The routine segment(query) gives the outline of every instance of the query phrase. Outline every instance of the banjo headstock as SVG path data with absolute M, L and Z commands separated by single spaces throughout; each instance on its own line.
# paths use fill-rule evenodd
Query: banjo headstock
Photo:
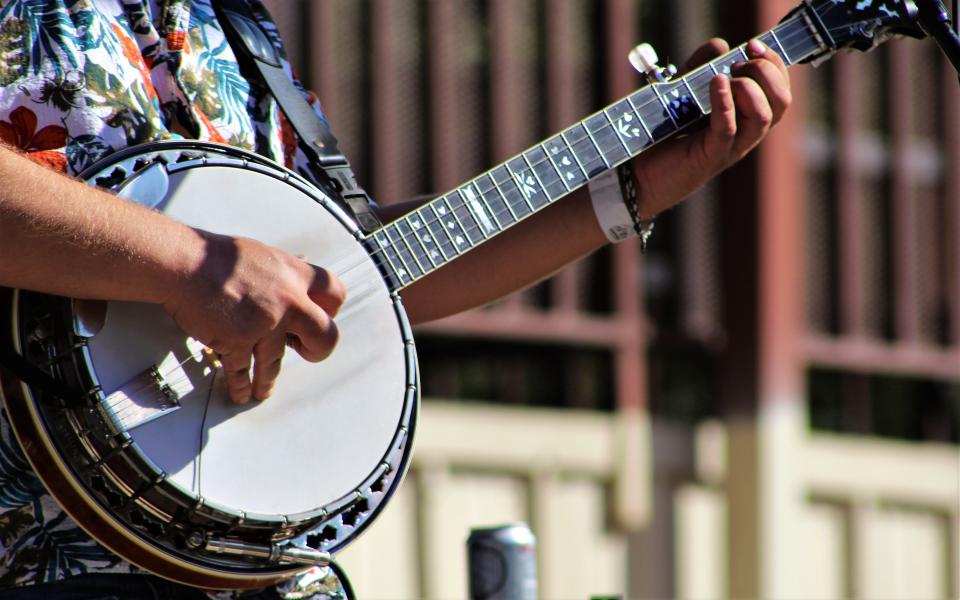
M 913 0 L 805 0 L 798 10 L 803 11 L 819 33 L 826 48 L 826 55 L 842 49 L 853 49 L 861 51 L 870 51 L 893 36 L 926 37 L 917 22 L 918 10 Z

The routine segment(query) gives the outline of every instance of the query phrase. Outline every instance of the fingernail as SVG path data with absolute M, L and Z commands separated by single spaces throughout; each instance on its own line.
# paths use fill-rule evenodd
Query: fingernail
M 747 45 L 748 51 L 753 55 L 758 57 L 763 55 L 766 51 L 766 47 L 757 39 L 752 39 Z

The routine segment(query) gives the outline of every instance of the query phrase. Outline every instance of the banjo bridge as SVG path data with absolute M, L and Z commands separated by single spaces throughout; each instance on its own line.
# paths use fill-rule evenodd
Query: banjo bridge
M 104 407 L 122 431 L 127 431 L 181 408 L 181 399 L 195 389 L 182 365 L 171 352 L 164 360 L 138 374 L 107 396 L 104 401 Z

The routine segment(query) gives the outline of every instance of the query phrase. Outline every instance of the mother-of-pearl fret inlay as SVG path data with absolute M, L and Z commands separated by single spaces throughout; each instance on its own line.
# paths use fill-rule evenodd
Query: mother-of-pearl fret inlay
M 440 213 L 444 218 L 443 222 L 456 248 L 459 250 L 464 247 L 467 242 L 465 229 L 454 211 L 450 208 L 448 199 L 445 197 L 440 200 L 445 204 L 441 205 Z
M 485 232 L 491 233 L 498 231 L 499 227 L 491 221 L 491 215 L 479 200 L 472 187 L 468 186 L 463 189 L 464 196 L 466 199 L 467 205 L 475 218 L 479 221 Z
M 537 193 L 539 188 L 539 183 L 533 175 L 533 174 L 522 168 L 518 171 L 511 169 L 512 175 L 517 186 L 521 191 L 524 197 L 528 201 L 532 200 Z
M 585 184 L 592 178 L 624 162 L 710 113 L 710 82 L 718 74 L 730 75 L 734 64 L 748 59 L 743 45 L 677 79 L 644 87 L 435 200 L 372 234 L 374 251 L 391 284 L 400 289 Z M 759 38 L 789 65 L 811 57 L 821 50 L 816 33 L 802 14 L 795 14 Z

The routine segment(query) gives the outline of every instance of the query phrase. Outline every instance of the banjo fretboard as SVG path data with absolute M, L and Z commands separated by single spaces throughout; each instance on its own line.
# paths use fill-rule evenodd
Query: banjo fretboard
M 748 60 L 744 44 L 679 78 L 646 86 L 460 186 L 381 228 L 371 235 L 374 251 L 393 290 L 401 289 L 587 183 L 591 179 L 637 155 L 658 142 L 678 132 L 711 112 L 709 89 L 711 79 L 718 74 L 728 74 L 735 63 Z M 809 58 L 824 49 L 824 42 L 814 24 L 802 9 L 773 29 L 759 36 L 760 40 L 779 55 L 788 66 Z

